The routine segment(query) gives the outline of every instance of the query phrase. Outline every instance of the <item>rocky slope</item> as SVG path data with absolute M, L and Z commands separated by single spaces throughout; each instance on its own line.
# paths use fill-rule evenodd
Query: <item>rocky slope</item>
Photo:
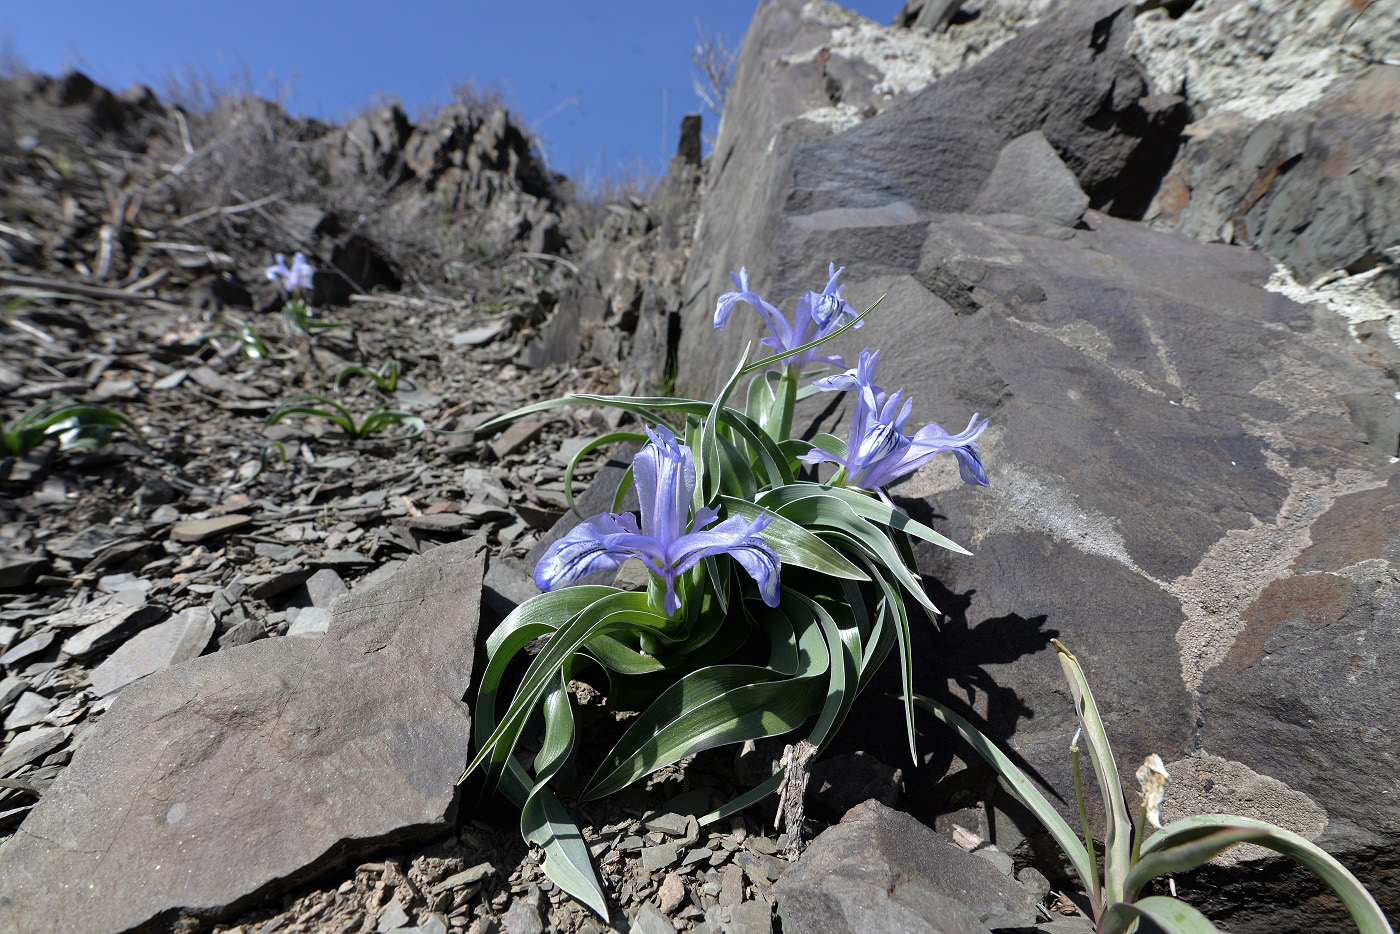
M 0 462 L 0 665 L 4 665 L 0 901 L 25 929 L 596 931 L 603 925 L 543 879 L 509 815 L 456 796 L 477 627 L 532 593 L 527 556 L 563 514 L 562 471 L 583 440 L 611 423 L 588 412 L 524 422 L 489 440 L 432 432 L 411 442 L 347 441 L 316 418 L 261 424 L 294 391 L 326 392 L 361 416 L 382 404 L 450 433 L 511 405 L 575 389 L 713 391 L 721 366 L 759 332 L 752 316 L 712 331 L 713 301 L 741 264 L 760 293 L 781 304 L 822 282 L 828 260 L 848 267 L 848 299 L 883 304 L 842 349 L 883 348 L 882 384 L 914 393 L 917 418 L 959 426 L 975 410 L 993 421 L 983 447 L 993 487 L 973 491 L 937 462 L 892 489 L 899 505 L 969 546 L 976 557 L 919 554 L 945 623 L 917 634 L 918 687 L 979 718 L 1068 802 L 1070 712 L 1048 639 L 1062 639 L 1084 660 L 1126 767 L 1157 751 L 1174 776 L 1165 816 L 1220 809 L 1281 822 L 1338 852 L 1394 914 L 1397 880 L 1391 708 L 1397 589 L 1396 458 L 1400 438 L 1395 110 L 1400 16 L 1382 4 L 1225 0 L 1161 3 L 911 2 L 888 29 L 823 2 L 763 4 L 749 32 L 713 154 L 702 161 L 694 122 L 662 187 L 593 217 L 539 161 L 507 111 L 467 99 L 417 123 L 390 106 L 338 128 L 289 119 L 265 102 L 228 101 L 209 114 L 186 113 L 140 91 L 117 96 L 76 75 L 0 87 L 0 286 L 8 290 L 0 353 L 5 418 L 58 393 L 120 407 L 141 429 L 91 453 L 40 450 Z M 770 768 L 761 748 L 665 771 L 648 788 L 589 810 L 585 831 L 623 929 L 734 931 L 869 929 L 1019 930 L 1074 910 L 1045 842 L 936 725 L 927 724 L 913 769 L 885 696 L 894 684 L 869 691 L 853 729 L 812 773 L 809 830 L 835 824 L 794 867 L 781 857 L 760 813 L 702 832 L 686 814 Z M 1232 930 L 1348 929 L 1307 876 L 1249 857 L 1177 880 L 1178 890 Z M 319 313 L 355 328 L 283 333 L 276 287 L 260 278 L 272 252 L 310 253 Z M 340 369 L 393 360 L 404 375 L 391 392 Z M 577 688 L 585 731 L 609 729 L 613 718 L 584 684 Z M 248 360 L 235 336 L 246 322 L 268 339 L 270 358 Z M 845 430 L 840 404 L 804 411 L 811 430 Z

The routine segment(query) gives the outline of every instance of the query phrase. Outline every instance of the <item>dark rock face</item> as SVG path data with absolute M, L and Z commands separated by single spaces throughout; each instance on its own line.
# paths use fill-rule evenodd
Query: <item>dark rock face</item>
M 483 565 L 480 539 L 414 556 L 394 577 L 341 599 L 324 638 L 267 640 L 204 657 L 147 677 L 125 689 L 92 735 L 0 854 L 0 908 L 18 931 L 123 931 L 158 919 L 164 924 L 181 914 L 220 916 L 383 843 L 406 843 L 450 825 L 456 806 L 456 781 L 467 756 L 471 714 L 461 699 L 471 681 Z
M 1190 125 L 1181 155 L 1165 179 L 1147 215 L 1153 225 L 1174 229 L 1202 239 L 1220 239 L 1253 245 L 1286 263 L 1303 282 L 1336 269 L 1363 271 L 1378 260 L 1380 252 L 1400 242 L 1400 183 L 1395 170 L 1400 161 L 1400 134 L 1393 116 L 1400 108 L 1400 76 L 1394 68 L 1375 67 L 1340 82 L 1322 99 L 1300 110 L 1257 121 L 1231 113 L 1209 118 Z
M 680 148 L 651 203 L 610 204 L 610 215 L 578 258 L 578 273 L 563 290 L 556 310 L 524 353 L 524 362 L 537 367 L 574 359 L 624 363 L 623 381 L 629 388 L 647 391 L 662 384 L 671 361 L 682 296 L 680 289 L 689 253 L 703 175 L 698 163 L 700 118 L 692 114 L 683 119 Z
M 894 932 L 942 932 L 949 934 L 981 934 L 991 927 L 1008 927 L 1035 922 L 1035 896 L 983 860 L 966 852 L 910 816 L 870 800 L 850 810 L 840 823 L 819 835 L 794 867 L 786 871 L 775 887 L 784 931 L 793 934 L 844 934 L 869 931 Z
M 759 331 L 758 317 L 743 310 L 722 334 L 710 328 L 715 300 L 743 264 L 756 291 L 787 310 L 802 290 L 821 287 L 829 260 L 848 266 L 847 298 L 859 308 L 886 296 L 865 327 L 836 346 L 851 359 L 862 345 L 882 349 L 880 384 L 915 396 L 914 426 L 933 420 L 956 432 L 975 411 L 992 420 L 982 444 L 992 489 L 964 487 L 951 460 L 937 462 L 890 490 L 897 503 L 976 552 L 972 559 L 928 548 L 918 554 L 946 620 L 939 633 L 916 632 L 922 658 L 915 687 L 963 707 L 1017 752 L 1072 807 L 1068 746 L 1074 718 L 1048 639 L 1062 639 L 1084 662 L 1126 772 L 1152 751 L 1170 762 L 1214 754 L 1283 784 L 1327 816 L 1321 838 L 1396 908 L 1383 853 L 1398 837 L 1384 788 L 1393 787 L 1394 751 L 1376 730 L 1397 681 L 1379 660 L 1393 650 L 1395 547 L 1383 504 L 1394 498 L 1396 361 L 1351 339 L 1337 317 L 1264 290 L 1271 261 L 1245 248 L 1205 245 L 1090 210 L 1076 229 L 1047 221 L 1032 197 L 980 217 L 972 212 L 1010 141 L 1042 132 L 1094 203 L 1121 208 L 1116 179 L 1140 175 L 1141 148 L 1088 105 L 1152 108 L 1140 76 L 1114 54 L 1131 22 L 1109 5 L 1043 20 L 977 63 L 843 132 L 809 117 L 825 105 L 817 76 L 780 64 L 786 51 L 822 42 L 794 4 L 763 6 L 748 38 L 710 171 L 681 314 L 678 389 L 705 398 L 724 378 L 714 359 L 732 360 Z M 907 802 L 928 800 L 953 750 L 931 733 L 923 749 L 934 767 L 909 774 Z M 827 395 L 808 401 L 811 429 L 847 433 L 844 399 Z M 901 736 L 867 732 L 861 743 L 881 760 L 901 765 Z M 1073 85 L 1054 95 L 1033 86 L 1052 48 L 1065 59 L 1056 72 Z

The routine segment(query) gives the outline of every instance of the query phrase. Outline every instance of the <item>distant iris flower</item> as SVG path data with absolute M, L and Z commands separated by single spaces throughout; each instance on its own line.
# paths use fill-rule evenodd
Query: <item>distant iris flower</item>
M 857 368 L 813 382 L 821 391 L 855 391 L 857 396 L 852 415 L 845 457 L 815 447 L 801 459 L 810 464 L 833 462 L 845 469 L 847 485 L 874 491 L 888 504 L 893 505 L 882 487 L 920 468 L 939 453 L 951 452 L 958 458 L 960 474 L 965 483 L 983 486 L 990 485 L 975 441 L 987 427 L 987 420 L 979 421 L 975 413 L 964 432 L 952 436 L 937 424 L 929 424 L 910 437 L 903 431 L 912 407 L 912 399 L 904 399 L 902 389 L 889 396 L 874 383 L 880 352 L 863 349 Z
M 759 534 L 773 521 L 763 515 L 751 522 L 734 516 L 703 532 L 717 517 L 717 510 L 705 508 L 690 517 L 690 507 L 696 484 L 696 472 L 691 448 L 678 443 L 670 428 L 646 429 L 649 442 L 633 460 L 634 481 L 640 505 L 641 523 L 633 514 L 601 514 L 581 523 L 548 549 L 537 566 L 534 577 L 539 590 L 546 592 L 575 582 L 594 573 L 613 569 L 635 556 L 666 585 L 664 610 L 671 617 L 682 607 L 674 586 L 675 579 L 709 556 L 730 554 L 756 581 L 765 604 L 778 606 L 780 560 Z
M 730 276 L 737 289 L 721 296 L 717 303 L 713 324 L 716 329 L 724 329 L 735 305 L 744 301 L 755 309 L 763 319 L 771 335 L 759 343 L 782 353 L 827 335 L 858 317 L 858 313 L 841 296 L 844 285 L 838 287 L 837 282 L 845 267 L 837 269 L 832 262 L 829 266 L 829 281 L 821 293 L 807 291 L 797 301 L 794 319 L 791 324 L 777 308 L 749 289 L 746 267 Z M 845 368 L 846 364 L 841 356 L 821 355 L 814 348 L 788 361 L 788 365 L 800 370 L 812 362 L 828 363 Z
M 310 290 L 312 286 L 313 269 L 302 252 L 298 252 L 294 255 L 290 268 L 286 263 L 284 254 L 276 254 L 276 263 L 266 268 L 265 274 L 268 280 L 280 280 L 284 290 L 289 293 L 299 290 Z

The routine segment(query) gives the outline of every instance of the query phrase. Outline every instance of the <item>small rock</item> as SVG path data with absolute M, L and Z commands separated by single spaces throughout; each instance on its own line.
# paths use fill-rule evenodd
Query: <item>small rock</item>
M 686 891 L 679 875 L 675 872 L 668 872 L 657 892 L 658 905 L 662 914 L 671 915 L 677 911 L 686 898 Z
M 681 837 L 687 833 L 690 817 L 675 813 L 664 813 L 648 819 L 644 821 L 644 825 L 647 830 L 666 834 L 673 837 Z
M 8 708 L 12 701 L 25 691 L 28 687 L 27 681 L 15 676 L 6 676 L 0 683 L 0 710 Z
M 36 727 L 16 736 L 5 748 L 0 757 L 0 776 L 6 776 L 45 755 L 62 745 L 68 735 L 62 727 Z
M 1027 866 L 1015 874 L 1016 879 L 1032 892 L 1038 902 L 1044 902 L 1049 896 L 1052 887 L 1047 877 L 1036 868 Z
M 396 901 L 392 901 L 384 910 L 379 919 L 377 929 L 380 934 L 384 934 L 405 927 L 409 919 L 403 907 Z
M 447 934 L 448 930 L 447 922 L 442 914 L 434 912 L 425 917 L 421 917 L 416 930 L 419 934 Z M 415 930 L 411 928 L 405 930 L 410 931 Z
M 678 859 L 680 847 L 678 843 L 667 843 L 642 848 L 641 857 L 643 868 L 648 872 L 654 872 L 672 865 Z
M 248 527 L 251 523 L 250 517 L 238 513 L 204 519 L 188 520 L 175 524 L 170 531 L 170 538 L 175 541 L 190 544 L 197 544 Z
M 486 878 L 495 874 L 495 868 L 490 862 L 479 864 L 448 877 L 432 887 L 432 893 L 437 894 L 482 881 Z
M 51 630 L 44 630 L 24 640 L 10 649 L 0 657 L 0 665 L 12 666 L 17 662 L 41 653 L 55 640 L 55 633 Z
M 773 927 L 772 910 L 768 903 L 761 899 L 755 899 L 740 904 L 731 910 L 731 922 L 728 930 L 734 934 L 771 934 Z
M 172 505 L 164 504 L 157 507 L 148 518 L 148 521 L 155 525 L 163 526 L 171 524 L 177 521 L 180 515 L 178 509 Z
M 349 593 L 349 588 L 337 572 L 329 568 L 322 568 L 310 576 L 303 585 L 311 607 L 330 608 L 335 599 L 342 595 Z
M 476 327 L 464 332 L 455 333 L 450 337 L 453 348 L 474 347 L 482 346 L 491 342 L 508 330 L 510 321 L 504 320 L 498 320 Z
M 33 691 L 28 691 L 20 695 L 10 713 L 4 721 L 4 729 L 8 731 L 21 729 L 39 723 L 53 708 L 56 702 Z
M 532 889 L 530 893 L 515 900 L 510 906 L 503 919 L 504 928 L 507 934 L 543 934 L 545 928 L 541 915 L 540 905 L 541 895 L 537 889 Z
M 65 640 L 62 647 L 63 652 L 71 657 L 78 658 L 106 650 L 122 642 L 160 617 L 166 611 L 157 604 L 126 605 L 112 600 L 99 605 L 90 604 L 80 610 L 58 614 L 63 620 L 54 618 L 49 621 L 51 625 L 66 627 L 74 621 L 88 621 L 79 632 Z
M 475 498 L 479 497 L 488 503 L 502 507 L 509 505 L 509 496 L 505 488 L 493 473 L 484 469 L 470 466 L 463 469 L 461 484 L 463 491 L 470 497 Z
M 428 515 L 400 517 L 393 519 L 393 524 L 405 528 L 434 533 L 450 533 L 463 531 L 476 525 L 477 521 L 472 517 L 456 513 L 437 513 Z
M 512 423 L 496 438 L 490 444 L 491 449 L 498 460 L 521 449 L 535 440 L 546 425 L 546 420 L 537 418 L 525 418 Z
M 255 619 L 245 619 L 229 627 L 219 638 L 219 649 L 226 649 L 248 644 L 264 636 L 264 628 L 262 622 Z
M 987 861 L 1005 876 L 1012 877 L 1014 873 L 1014 862 L 1010 855 L 991 847 L 983 847 L 972 851 L 975 855 Z
M 192 607 L 176 615 L 167 621 L 140 633 L 125 643 L 89 675 L 98 696 L 105 696 L 144 676 L 198 656 L 203 652 L 214 632 L 215 624 L 212 614 L 206 607 Z
M 300 609 L 286 632 L 286 636 L 309 637 L 319 637 L 327 632 L 332 616 L 331 611 L 323 607 L 306 607 Z
M 675 928 L 661 910 L 654 904 L 650 902 L 643 902 L 631 917 L 632 931 L 636 934 L 675 934 Z
M 248 594 L 257 600 L 267 600 L 299 587 L 312 574 L 308 567 L 294 566 L 269 573 L 250 575 L 242 580 Z
M 24 556 L 0 555 L 0 590 L 14 590 L 28 586 L 49 563 L 48 559 L 36 556 Z

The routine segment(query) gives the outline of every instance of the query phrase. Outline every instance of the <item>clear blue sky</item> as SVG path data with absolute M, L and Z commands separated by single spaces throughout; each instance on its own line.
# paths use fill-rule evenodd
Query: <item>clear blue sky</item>
M 116 91 L 141 82 L 162 90 L 169 80 L 196 72 L 237 84 L 246 76 L 257 93 L 283 101 L 290 112 L 339 120 L 386 94 L 402 101 L 412 117 L 448 101 L 452 85 L 466 81 L 503 91 L 507 101 L 541 137 L 552 167 L 580 179 L 643 164 L 658 172 L 674 152 L 680 116 L 702 108 L 691 86 L 690 51 L 697 41 L 696 20 L 737 47 L 757 5 L 756 0 L 707 0 L 680 4 L 666 0 L 536 0 L 410 0 L 396 7 L 381 0 L 340 0 L 334 3 L 250 0 L 7 0 L 0 4 L 0 43 L 27 67 L 50 75 L 75 66 Z M 845 5 L 878 22 L 889 23 L 902 0 L 856 0 Z

